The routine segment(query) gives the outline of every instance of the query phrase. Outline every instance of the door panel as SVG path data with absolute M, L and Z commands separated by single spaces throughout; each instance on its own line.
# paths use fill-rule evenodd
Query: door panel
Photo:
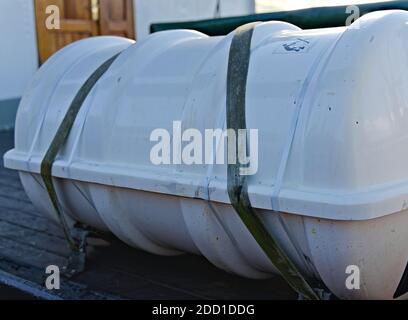
M 130 38 L 134 38 L 134 29 L 132 0 L 35 0 L 35 5 L 37 24 L 37 33 L 40 62 L 42 63 L 58 50 L 72 42 L 88 37 L 100 35 L 116 35 Z M 46 28 L 46 20 L 48 16 L 45 9 L 50 5 L 57 5 L 60 11 L 60 30 L 50 30 Z
M 108 34 L 121 36 L 134 39 L 135 38 L 134 34 L 133 11 L 133 0 L 100 0 L 100 22 L 101 34 Z

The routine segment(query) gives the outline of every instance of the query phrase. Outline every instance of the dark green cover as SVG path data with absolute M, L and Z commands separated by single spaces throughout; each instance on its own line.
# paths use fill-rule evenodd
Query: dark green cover
M 312 8 L 292 11 L 268 13 L 226 18 L 186 22 L 172 23 L 160 23 L 151 25 L 151 33 L 160 31 L 176 29 L 191 29 L 199 31 L 211 36 L 225 35 L 231 32 L 240 26 L 249 23 L 259 21 L 271 21 L 276 20 L 291 23 L 303 29 L 311 29 L 344 26 L 349 15 L 346 11 L 347 6 L 338 6 L 334 7 L 326 7 Z M 360 8 L 360 16 L 374 11 L 395 9 L 408 10 L 408 0 L 402 1 L 394 1 L 356 5 Z

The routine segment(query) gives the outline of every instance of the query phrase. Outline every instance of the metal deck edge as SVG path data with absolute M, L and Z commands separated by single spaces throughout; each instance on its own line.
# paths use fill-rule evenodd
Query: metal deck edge
M 6 272 L 0 270 L 0 283 L 10 287 L 14 288 L 30 295 L 36 298 L 44 300 L 64 300 L 60 296 L 50 293 L 46 290 L 37 284 L 28 280 L 21 278 Z
M 61 289 L 52 291 L 48 290 L 43 286 L 37 282 L 24 278 L 24 271 L 29 273 L 34 272 L 36 268 L 17 264 L 22 272 L 23 270 L 23 276 L 14 274 L 5 270 L 13 270 L 17 265 L 16 263 L 7 261 L 7 260 L 1 258 L 0 273 L 0 284 L 13 288 L 29 295 L 37 299 L 53 301 L 60 300 L 127 300 L 126 298 L 113 294 L 92 290 L 87 286 L 67 279 L 61 276 L 60 285 Z

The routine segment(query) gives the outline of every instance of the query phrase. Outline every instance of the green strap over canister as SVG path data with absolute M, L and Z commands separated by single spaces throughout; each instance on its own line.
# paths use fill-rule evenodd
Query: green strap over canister
M 236 137 L 239 130 L 246 129 L 246 90 L 251 51 L 251 43 L 254 30 L 257 23 L 251 23 L 238 28 L 232 40 L 229 55 L 227 82 L 227 101 L 226 105 L 227 111 L 228 147 L 230 147 L 230 140 L 235 141 L 235 163 L 228 165 L 228 193 L 230 198 L 231 204 L 248 230 L 262 249 L 272 263 L 279 271 L 291 287 L 306 298 L 315 300 L 319 299 L 319 297 L 302 275 L 300 271 L 290 259 L 281 247 L 275 237 L 269 233 L 251 205 L 248 193 L 248 188 L 247 175 L 241 175 L 239 160 L 239 146 Z M 234 137 L 230 136 L 234 133 Z
M 52 170 L 53 164 L 59 152 L 66 141 L 73 126 L 75 120 L 84 102 L 91 91 L 94 87 L 98 80 L 102 77 L 119 55 L 117 54 L 105 62 L 90 76 L 82 86 L 73 100 L 48 149 L 41 164 L 41 175 L 59 222 L 63 229 L 64 235 L 70 247 L 73 251 L 78 252 L 82 250 L 81 245 L 78 244 L 71 232 L 58 199 L 52 177 Z

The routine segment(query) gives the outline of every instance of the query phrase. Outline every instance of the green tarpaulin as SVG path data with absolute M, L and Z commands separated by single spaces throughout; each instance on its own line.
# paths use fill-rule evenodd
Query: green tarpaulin
M 247 23 L 258 21 L 270 21 L 277 20 L 291 23 L 303 29 L 308 29 L 332 27 L 345 26 L 347 18 L 351 15 L 346 10 L 347 6 L 338 6 L 334 7 L 326 7 L 312 8 L 292 11 L 268 13 L 226 18 L 185 22 L 171 23 L 160 23 L 151 25 L 151 33 L 160 31 L 176 29 L 191 29 L 199 31 L 211 36 L 222 35 L 226 35 L 240 26 Z M 408 10 L 408 0 L 402 1 L 395 1 L 375 3 L 357 5 L 360 11 L 360 16 L 374 11 L 398 9 Z

